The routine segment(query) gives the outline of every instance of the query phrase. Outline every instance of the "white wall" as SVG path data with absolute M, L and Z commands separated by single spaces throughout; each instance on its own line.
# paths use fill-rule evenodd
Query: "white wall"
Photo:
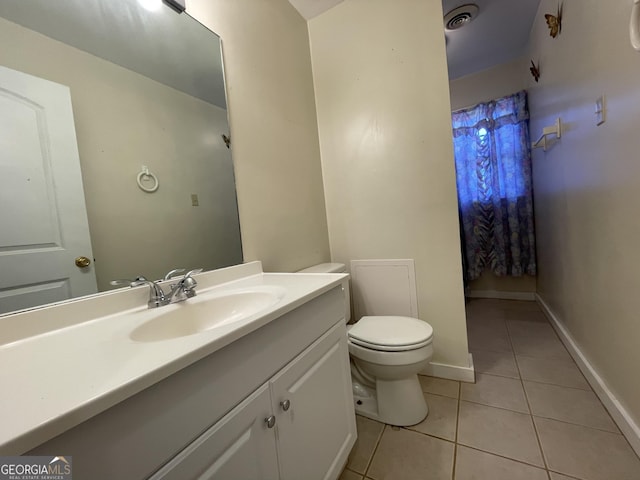
M 523 57 L 501 65 L 450 81 L 450 96 L 452 110 L 461 109 L 508 95 L 527 88 L 529 73 L 528 64 L 529 60 Z M 508 276 L 498 277 L 489 270 L 485 270 L 479 279 L 469 282 L 468 287 L 472 292 L 490 294 L 498 292 L 536 292 L 536 278 L 528 275 L 524 275 L 520 277 L 512 277 Z
M 441 1 L 437 0 L 416 1 L 412 0 L 347 0 L 309 22 L 319 128 L 332 260 L 347 263 L 352 259 L 383 258 L 415 258 L 420 317 L 433 325 L 435 334 L 435 362 L 467 367 L 468 362 L 454 166 L 451 136 L 450 110 Z
M 292 271 L 314 264 L 329 260 L 329 249 L 311 65 L 307 24 L 287 0 L 188 0 L 188 12 L 222 37 L 237 190 L 245 261 L 262 260 L 265 271 Z
M 134 277 L 142 274 L 150 278 L 160 278 L 169 270 L 177 267 L 210 269 L 242 262 L 242 258 L 231 155 L 221 139 L 221 133 L 228 133 L 226 111 L 114 64 L 0 18 L 0 42 L 7 47 L 0 49 L 0 65 L 70 86 L 98 286 L 100 290 L 110 289 L 109 280 Z M 152 194 L 142 192 L 135 182 L 142 165 L 147 165 L 160 181 L 159 190 Z M 199 207 L 191 207 L 191 194 L 199 195 Z
M 514 93 L 526 88 L 527 84 L 527 76 L 529 71 L 527 65 L 528 61 L 524 58 L 519 58 L 509 62 L 469 75 L 449 81 L 451 105 L 453 111 L 498 98 Z
M 562 33 L 555 41 L 549 36 L 543 13 L 556 11 L 556 0 L 542 0 L 532 33 L 530 57 L 540 61 L 541 78 L 539 84 L 529 83 L 533 137 L 560 116 L 564 125 L 562 139 L 546 152 L 536 150 L 533 159 L 536 221 L 539 269 L 538 293 L 565 325 L 585 355 L 635 421 L 640 425 L 640 384 L 638 380 L 640 325 L 637 302 L 640 229 L 638 210 L 640 203 L 640 136 L 637 131 L 640 114 L 640 54 L 630 47 L 628 28 L 632 1 L 565 0 Z M 594 102 L 602 93 L 607 95 L 607 123 L 597 128 L 594 113 Z

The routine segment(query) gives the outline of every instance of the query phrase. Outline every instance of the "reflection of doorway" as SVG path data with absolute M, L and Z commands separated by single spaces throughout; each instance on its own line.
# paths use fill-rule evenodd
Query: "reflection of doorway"
M 69 88 L 65 86 L 0 66 L 0 313 L 11 311 L 97 292 L 94 265 L 82 268 L 76 266 L 75 259 L 81 256 L 93 259 L 91 247 Z

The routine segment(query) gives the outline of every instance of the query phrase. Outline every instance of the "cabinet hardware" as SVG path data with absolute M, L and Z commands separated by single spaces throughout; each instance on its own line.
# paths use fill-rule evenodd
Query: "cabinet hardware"
M 268 428 L 272 428 L 274 427 L 276 422 L 276 417 L 273 415 L 271 415 L 265 419 L 265 423 L 266 423 Z

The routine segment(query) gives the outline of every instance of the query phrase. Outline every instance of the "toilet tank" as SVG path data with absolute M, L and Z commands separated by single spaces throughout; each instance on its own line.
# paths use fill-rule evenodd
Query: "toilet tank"
M 346 268 L 345 264 L 339 263 L 321 263 L 298 271 L 298 273 L 346 273 Z M 345 294 L 345 322 L 348 323 L 351 318 L 350 292 L 349 287 L 349 280 L 345 279 L 342 283 L 342 287 Z
M 321 263 L 301 270 L 297 273 L 346 273 L 346 268 L 345 264 L 339 263 Z

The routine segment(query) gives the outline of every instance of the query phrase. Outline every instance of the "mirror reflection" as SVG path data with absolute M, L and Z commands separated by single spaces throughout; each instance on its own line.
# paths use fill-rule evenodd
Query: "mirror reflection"
M 231 151 L 222 137 L 229 135 L 219 38 L 186 14 L 178 14 L 158 1 L 120 0 L 13 1 L 0 0 L 0 239 L 0 314 L 110 289 L 110 280 L 135 277 L 162 278 L 169 270 L 180 267 L 212 269 L 243 262 Z

